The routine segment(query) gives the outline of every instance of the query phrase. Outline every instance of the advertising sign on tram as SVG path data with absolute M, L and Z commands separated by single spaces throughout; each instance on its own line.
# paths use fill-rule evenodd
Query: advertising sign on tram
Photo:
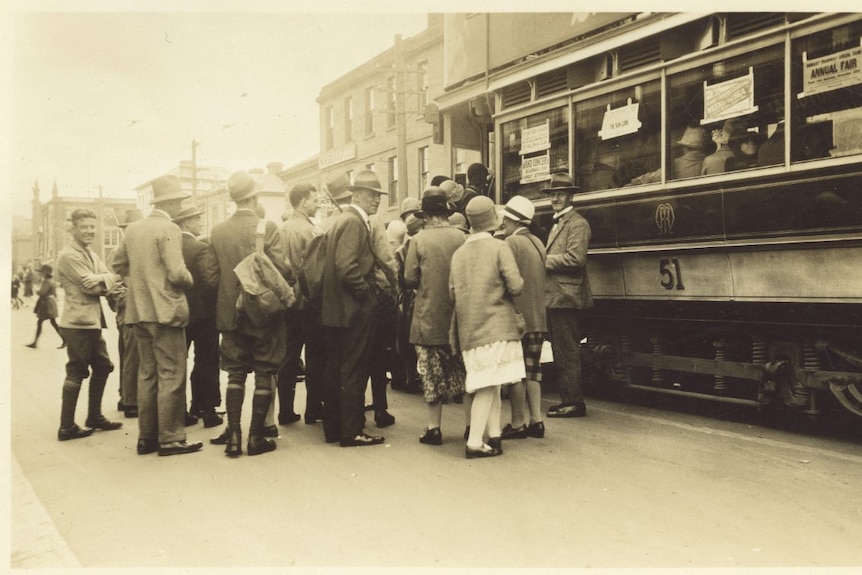
M 850 49 L 810 60 L 807 57 L 807 53 L 803 53 L 804 74 L 803 83 L 803 93 L 799 94 L 800 98 L 862 83 L 862 46 Z
M 526 184 L 546 180 L 550 177 L 550 154 L 547 152 L 541 155 L 523 158 L 521 169 L 521 175 L 520 184 Z

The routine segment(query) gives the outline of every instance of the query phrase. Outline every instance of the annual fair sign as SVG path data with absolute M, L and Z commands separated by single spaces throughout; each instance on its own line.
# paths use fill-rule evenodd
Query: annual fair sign
M 807 53 L 803 55 L 804 70 L 803 93 L 799 94 L 800 98 L 862 83 L 862 46 L 838 52 L 818 58 L 807 60 Z

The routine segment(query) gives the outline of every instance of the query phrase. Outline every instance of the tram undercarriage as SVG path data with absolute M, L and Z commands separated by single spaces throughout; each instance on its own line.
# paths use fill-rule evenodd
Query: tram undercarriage
M 668 302 L 623 302 L 608 300 L 599 303 L 589 316 L 585 345 L 581 348 L 586 372 L 598 374 L 597 381 L 622 388 L 746 405 L 761 408 L 784 407 L 814 417 L 821 414 L 833 399 L 848 411 L 862 418 L 862 344 L 858 336 L 860 309 L 856 307 L 789 304 L 755 304 Z

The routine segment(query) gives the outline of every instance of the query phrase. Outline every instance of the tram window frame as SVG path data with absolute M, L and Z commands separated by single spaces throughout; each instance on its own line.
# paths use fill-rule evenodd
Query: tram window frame
M 516 195 L 521 195 L 531 200 L 537 200 L 544 197 L 541 190 L 546 187 L 551 172 L 560 170 L 569 172 L 570 160 L 570 141 L 571 111 L 567 101 L 560 101 L 551 106 L 528 115 L 499 121 L 501 165 L 499 176 L 503 204 Z M 547 121 L 549 148 L 521 154 L 521 147 L 524 128 L 538 128 Z M 523 158 L 537 158 L 548 153 L 548 171 L 544 177 L 532 182 L 521 183 Z
M 701 65 L 668 73 L 666 88 L 666 150 L 668 182 L 721 174 L 742 170 L 784 165 L 784 149 L 787 144 L 787 137 L 782 128 L 785 122 L 785 84 L 786 70 L 785 43 L 782 39 L 766 45 L 708 60 Z M 705 119 L 704 84 L 714 86 L 719 82 L 746 82 L 750 76 L 753 87 L 753 108 L 739 109 Z M 701 149 L 702 159 L 686 143 L 701 142 L 708 137 L 707 147 Z M 746 152 L 758 154 L 756 160 L 747 159 Z M 702 163 L 699 174 L 697 168 L 698 160 Z
M 817 31 L 791 40 L 791 55 L 790 72 L 792 117 L 791 128 L 791 164 L 798 164 L 827 159 L 851 156 L 862 154 L 862 82 L 804 94 L 804 70 L 803 53 L 807 54 L 808 61 L 840 54 L 849 50 L 855 51 L 862 50 L 862 22 L 855 21 Z M 862 56 L 855 56 L 858 62 Z
M 605 92 L 574 101 L 574 130 L 575 171 L 574 178 L 581 190 L 589 192 L 605 189 L 629 187 L 661 182 L 662 178 L 661 161 L 661 128 L 663 120 L 662 99 L 662 82 L 660 76 L 650 76 Z M 617 110 L 630 104 L 638 104 L 637 116 L 641 126 L 634 132 L 605 139 L 599 135 L 609 104 L 611 110 Z M 597 161 L 601 158 L 618 164 L 614 166 Z M 596 165 L 605 165 L 601 173 L 596 172 Z

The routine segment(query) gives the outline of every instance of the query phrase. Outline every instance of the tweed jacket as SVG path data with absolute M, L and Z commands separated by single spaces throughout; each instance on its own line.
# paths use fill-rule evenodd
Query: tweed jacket
M 493 238 L 489 233 L 470 234 L 462 246 L 453 254 L 449 279 L 449 293 L 456 306 L 450 336 L 450 344 L 454 353 L 465 351 L 500 341 L 519 341 L 523 335 L 518 325 L 513 297 L 521 293 L 524 281 L 521 276 L 511 250 L 506 243 Z
M 547 317 L 544 299 L 545 281 L 545 263 L 546 255 L 545 248 L 539 239 L 530 233 L 527 228 L 519 228 L 515 233 L 505 239 L 512 251 L 520 273 L 525 282 L 522 292 L 515 299 L 515 303 L 525 320 L 527 333 L 547 333 Z
M 586 265 L 587 252 L 591 234 L 589 223 L 572 208 L 570 211 L 561 216 L 550 232 L 547 242 L 547 255 L 545 265 L 546 274 L 545 283 L 545 304 L 547 308 L 564 308 L 587 309 L 593 306 L 592 295 Z
M 375 259 L 370 239 L 371 233 L 360 213 L 350 206 L 341 213 L 334 216 L 326 232 L 326 258 L 323 280 L 323 299 L 321 313 L 321 325 L 333 327 L 350 327 L 362 307 L 375 305 L 376 300 L 374 296 L 379 289 L 375 275 Z
M 184 290 L 192 286 L 193 279 L 184 262 L 182 250 L 182 235 L 179 227 L 171 221 L 169 215 L 161 210 L 155 208 L 150 216 L 131 223 L 126 230 L 124 238 L 114 256 L 112 265 L 115 272 L 127 280 L 126 304 L 124 322 L 129 325 L 145 322 L 150 322 L 173 327 L 186 327 L 189 319 L 189 308 Z
M 256 229 L 259 219 L 252 209 L 239 209 L 229 218 L 214 227 L 211 233 L 209 245 L 215 256 L 219 273 L 216 309 L 216 326 L 219 332 L 236 330 L 240 316 L 235 306 L 241 290 L 239 280 L 233 270 L 239 262 L 255 250 L 255 239 Z M 292 287 L 296 282 L 294 272 L 285 254 L 282 240 L 276 224 L 267 220 L 264 241 L 264 251 Z
M 449 330 L 454 306 L 448 290 L 450 267 L 453 253 L 465 242 L 465 234 L 453 227 L 443 226 L 425 228 L 410 240 L 405 262 L 404 281 L 408 287 L 416 289 L 413 316 L 409 338 L 410 343 L 429 346 L 436 345 L 447 345 L 449 341 Z
M 73 241 L 60 252 L 57 265 L 57 277 L 64 292 L 64 305 L 58 326 L 71 329 L 99 329 L 107 327 L 99 298 L 107 293 L 107 290 L 115 284 L 116 276 L 110 273 L 99 257 L 88 248 L 84 247 Z M 102 275 L 102 281 L 97 288 L 88 289 L 83 286 L 84 277 L 93 274 Z
M 215 316 L 216 297 L 219 275 L 218 267 L 215 256 L 206 243 L 198 239 L 190 232 L 182 231 L 182 247 L 183 259 L 193 278 L 193 285 L 185 290 L 189 308 L 189 323 Z

